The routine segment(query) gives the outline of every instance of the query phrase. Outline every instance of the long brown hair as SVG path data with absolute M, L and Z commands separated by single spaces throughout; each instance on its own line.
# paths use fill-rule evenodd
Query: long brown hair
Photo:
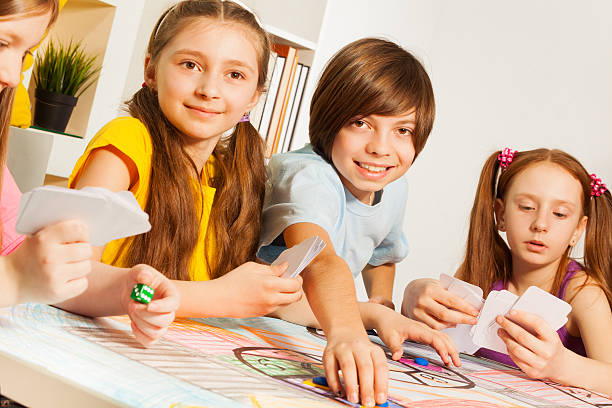
M 0 20 L 22 17 L 27 17 L 51 13 L 50 25 L 56 20 L 59 8 L 58 0 L 3 0 L 0 4 Z M 2 188 L 4 166 L 6 162 L 6 154 L 11 114 L 13 106 L 15 94 L 15 89 L 7 87 L 0 92 L 0 193 Z M 2 239 L 0 233 L 0 246 Z M 0 232 L 2 227 L 0 220 Z
M 530 166 L 543 162 L 550 162 L 563 168 L 582 185 L 582 215 L 588 216 L 584 245 L 584 269 L 586 274 L 601 287 L 612 306 L 612 259 L 610 255 L 612 248 L 612 196 L 609 190 L 599 197 L 591 197 L 591 177 L 582 165 L 572 156 L 560 150 L 538 149 L 515 153 L 512 163 L 502 172 L 498 160 L 499 151 L 492 154 L 487 160 L 482 170 L 471 214 L 465 258 L 458 271 L 458 276 L 465 280 L 481 287 L 486 294 L 495 281 L 508 281 L 512 274 L 512 259 L 510 249 L 497 231 L 494 213 L 494 204 L 496 199 L 503 199 L 514 178 Z M 560 287 L 569 259 L 570 245 L 563 255 L 551 291 L 555 295 Z
M 401 114 L 415 108 L 416 113 L 416 122 L 413 137 L 416 158 L 423 148 L 432 129 L 435 115 L 435 100 L 430 80 L 421 63 L 410 53 L 391 41 L 375 38 L 365 38 L 350 43 L 337 52 L 328 63 L 322 74 L 312 98 L 310 109 L 309 135 L 313 150 L 331 163 L 331 149 L 336 135 L 347 122 L 356 116 L 364 117 L 374 114 L 386 116 Z
M 195 202 L 204 203 L 203 190 L 193 191 L 191 180 L 197 172 L 196 166 L 184 149 L 184 137 L 167 119 L 161 110 L 156 92 L 147 86 L 135 93 L 127 104 L 130 114 L 145 124 L 151 136 L 153 147 L 151 175 L 145 211 L 149 214 L 152 227 L 150 232 L 125 241 L 116 259 L 125 251 L 127 264 L 146 263 L 158 269 L 171 279 L 189 280 L 189 262 L 198 240 L 200 220 L 203 213 L 203 207 L 196 208 Z M 254 258 L 259 236 L 266 175 L 265 171 L 262 139 L 250 122 L 237 123 L 231 136 L 221 139 L 212 153 L 215 165 L 212 174 L 206 173 L 210 186 L 216 190 L 206 236 L 206 255 L 210 278 L 219 277 L 245 262 Z M 164 48 L 179 31 L 195 20 L 203 17 L 214 20 L 239 24 L 251 33 L 258 56 L 258 90 L 262 91 L 265 85 L 270 48 L 268 36 L 251 12 L 231 1 L 207 0 L 186 0 L 167 10 L 159 19 L 150 38 L 147 51 L 151 59 L 149 64 L 155 64 Z M 214 245 L 214 254 L 208 249 Z M 208 172 L 206 164 L 202 172 Z

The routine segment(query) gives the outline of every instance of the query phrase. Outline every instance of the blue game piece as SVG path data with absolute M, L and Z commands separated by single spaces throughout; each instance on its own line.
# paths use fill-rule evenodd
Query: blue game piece
M 430 365 L 427 359 L 420 357 L 418 357 L 414 359 L 414 362 L 419 365 L 424 366 Z
M 312 381 L 314 384 L 322 386 L 329 387 L 326 377 L 323 376 L 313 377 Z
M 385 401 L 384 403 L 376 405 L 376 407 L 389 407 L 389 405 L 388 401 Z

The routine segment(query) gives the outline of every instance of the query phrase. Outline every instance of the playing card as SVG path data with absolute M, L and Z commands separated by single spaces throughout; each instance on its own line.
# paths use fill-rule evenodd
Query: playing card
M 149 231 L 151 227 L 148 221 L 148 216 L 140 207 L 130 191 L 117 193 L 98 187 L 87 187 L 80 190 L 76 190 L 53 186 L 42 186 L 22 195 L 16 227 L 17 232 L 23 234 L 33 234 L 47 226 L 60 221 L 71 219 L 79 219 L 88 225 L 91 245 L 101 246 L 113 240 L 142 233 Z
M 444 273 L 440 274 L 440 284 L 442 288 L 446 289 L 450 292 L 467 301 L 467 302 L 478 310 L 480 310 L 484 304 L 483 293 L 482 289 L 475 285 L 466 282 Z
M 272 264 L 273 265 L 278 265 L 286 261 L 290 264 L 282 277 L 293 278 L 303 271 L 303 270 L 322 250 L 325 246 L 325 242 L 318 236 L 313 236 L 290 248 L 284 250 Z
M 551 294 L 536 286 L 530 286 L 514 304 L 510 310 L 523 310 L 537 315 L 541 318 L 556 331 L 567 323 L 567 316 L 571 311 L 571 305 Z
M 495 320 L 498 315 L 505 315 L 514 304 L 518 297 L 512 293 L 506 290 L 500 291 L 491 291 L 481 311 L 478 322 L 474 327 L 472 331 L 472 338 L 474 343 L 481 347 L 485 347 L 492 350 L 507 354 L 507 350 L 504 343 L 498 335 L 497 331 L 500 327 Z

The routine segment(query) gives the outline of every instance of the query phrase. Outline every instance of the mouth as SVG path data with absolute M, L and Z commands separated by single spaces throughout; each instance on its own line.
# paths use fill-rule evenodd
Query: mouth
M 543 242 L 536 240 L 529 240 L 531 241 L 526 241 L 526 242 L 528 249 L 534 252 L 540 252 L 546 249 L 547 247 Z
M 367 163 L 363 162 L 354 161 L 355 164 L 361 168 L 366 170 L 370 173 L 381 174 L 386 172 L 392 168 L 394 166 L 387 166 L 380 164 Z
M 192 110 L 208 115 L 216 115 L 221 113 L 220 111 L 216 111 L 216 110 L 203 107 L 188 105 L 183 105 L 186 107 L 191 110 Z

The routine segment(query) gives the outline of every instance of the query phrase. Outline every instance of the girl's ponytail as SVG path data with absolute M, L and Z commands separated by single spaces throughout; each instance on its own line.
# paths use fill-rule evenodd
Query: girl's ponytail
M 590 274 L 600 285 L 602 289 L 605 293 L 611 306 L 612 306 L 612 195 L 608 189 L 604 193 L 599 196 L 591 196 L 589 205 L 590 209 L 585 235 L 584 257 L 585 267 L 589 270 Z
M 214 259 L 207 257 L 210 267 L 211 279 L 221 276 L 245 262 L 253 259 L 258 245 L 265 188 L 266 174 L 264 160 L 264 148 L 262 138 L 250 122 L 239 122 L 231 136 L 218 144 L 213 154 L 216 160 L 215 173 L 212 178 L 212 186 L 216 188 L 215 199 L 210 217 L 207 235 L 207 245 L 213 239 L 216 255 Z M 212 254 L 208 249 L 206 254 Z
M 494 210 L 496 195 L 496 184 L 499 167 L 498 155 L 502 152 L 498 150 L 488 158 L 481 172 L 476 194 L 470 217 L 470 225 L 468 235 L 465 258 L 458 271 L 458 277 L 461 279 L 481 287 L 486 295 L 495 280 L 506 279 L 511 270 L 511 257 L 509 249 L 497 231 Z

